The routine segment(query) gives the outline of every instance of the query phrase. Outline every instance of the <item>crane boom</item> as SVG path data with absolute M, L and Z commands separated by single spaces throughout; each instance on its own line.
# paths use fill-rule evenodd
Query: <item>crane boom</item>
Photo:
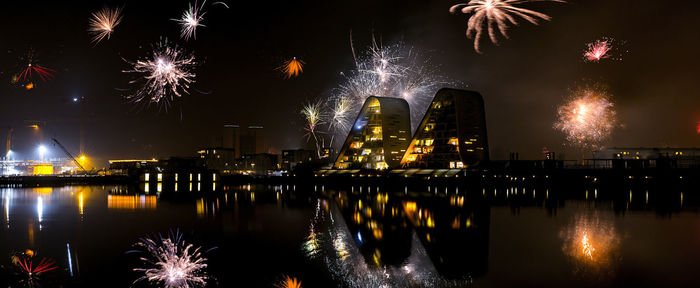
M 52 138 L 52 139 L 62 150 L 83 172 L 87 173 L 87 171 L 72 155 L 56 138 Z

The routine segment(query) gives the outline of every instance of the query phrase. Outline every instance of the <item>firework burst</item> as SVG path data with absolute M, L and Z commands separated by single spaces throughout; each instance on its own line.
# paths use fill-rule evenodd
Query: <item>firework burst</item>
M 558 119 L 554 126 L 554 128 L 566 134 L 567 141 L 573 145 L 583 148 L 597 148 L 600 144 L 610 136 L 616 125 L 616 114 L 614 107 L 606 90 L 598 86 L 594 86 L 576 89 L 571 95 L 569 100 L 564 104 L 558 108 Z
M 205 27 L 202 23 L 203 18 L 206 13 L 202 11 L 206 1 L 203 1 L 202 5 L 198 7 L 196 0 L 193 6 L 190 2 L 188 10 L 184 11 L 180 19 L 172 19 L 180 24 L 181 28 L 181 36 L 186 42 L 191 38 L 196 39 L 196 31 L 197 27 Z
M 320 159 L 320 152 L 322 144 L 319 142 L 319 138 L 317 136 L 317 129 L 320 125 L 324 124 L 323 120 L 322 107 L 322 102 L 310 102 L 302 108 L 301 114 L 305 117 L 306 123 L 304 129 L 307 133 L 306 134 L 307 139 L 313 138 L 317 149 L 317 153 Z
M 356 116 L 367 98 L 371 96 L 401 98 L 407 101 L 410 107 L 412 127 L 417 126 L 437 90 L 444 85 L 450 84 L 445 78 L 441 77 L 437 67 L 432 64 L 429 58 L 424 57 L 418 50 L 401 43 L 383 46 L 373 39 L 372 43 L 360 57 L 355 57 L 356 68 L 350 72 L 341 74 L 344 78 L 340 85 L 332 91 L 329 99 L 330 113 L 329 128 L 335 133 L 343 136 L 347 134 Z
M 587 48 L 584 52 L 584 60 L 591 62 L 598 62 L 602 59 L 611 57 L 608 53 L 612 48 L 611 42 L 606 40 L 597 40 L 597 41 L 587 44 Z
M 142 239 L 134 245 L 143 250 L 144 256 L 140 257 L 141 261 L 149 267 L 145 268 L 133 268 L 134 271 L 145 273 L 144 275 L 137 279 L 134 283 L 145 280 L 154 284 L 167 288 L 204 287 L 208 278 L 205 271 L 207 259 L 203 257 L 199 247 L 195 247 L 191 244 L 187 244 L 182 238 L 182 234 L 177 233 L 171 233 L 166 237 L 160 236 L 156 239 L 147 237 Z
M 292 60 L 285 61 L 283 65 L 276 69 L 282 71 L 285 76 L 285 79 L 290 79 L 288 78 L 296 77 L 302 73 L 303 71 L 303 65 L 305 65 L 305 62 L 294 57 Z
M 282 280 L 278 283 L 274 285 L 275 287 L 280 288 L 301 288 L 301 281 L 298 281 L 296 278 L 284 275 Z
M 35 53 L 31 49 L 27 54 L 26 58 L 22 58 L 24 67 L 22 69 L 14 78 L 13 76 L 13 82 L 35 82 L 34 75 L 38 75 L 41 80 L 45 82 L 54 78 L 55 70 L 42 66 L 38 64 L 38 60 Z M 31 86 L 34 87 L 33 83 Z
M 105 38 L 109 39 L 114 29 L 121 21 L 121 8 L 110 9 L 106 7 L 101 10 L 93 13 L 92 12 L 92 17 L 89 22 L 89 27 L 88 31 L 92 36 L 92 42 L 96 44 Z
M 136 93 L 126 96 L 134 102 L 148 102 L 157 104 L 163 102 L 167 108 L 171 101 L 177 97 L 181 97 L 183 93 L 188 94 L 189 85 L 194 83 L 196 75 L 193 71 L 197 63 L 194 56 L 183 51 L 176 45 L 171 46 L 166 39 L 155 45 L 150 57 L 144 58 L 135 62 L 125 61 L 131 65 L 131 69 L 122 71 L 126 73 L 133 73 L 139 77 L 129 82 L 132 84 L 140 83 L 142 85 Z
M 468 21 L 468 27 L 466 33 L 467 37 L 474 40 L 474 50 L 481 54 L 480 43 L 485 27 L 487 29 L 489 36 L 493 44 L 498 44 L 498 32 L 507 39 L 508 37 L 507 31 L 509 24 L 518 25 L 517 16 L 533 24 L 538 25 L 538 19 L 550 21 L 551 17 L 543 13 L 518 7 L 513 5 L 531 2 L 539 2 L 544 1 L 565 3 L 567 1 L 561 0 L 472 0 L 467 3 L 453 5 L 449 10 L 452 13 L 459 11 L 465 14 L 471 14 Z

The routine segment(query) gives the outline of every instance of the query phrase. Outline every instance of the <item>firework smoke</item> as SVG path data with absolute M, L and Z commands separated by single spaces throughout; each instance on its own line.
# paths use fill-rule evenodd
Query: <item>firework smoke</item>
M 132 84 L 141 84 L 141 87 L 133 94 L 126 97 L 137 103 L 145 101 L 157 104 L 163 102 L 167 107 L 171 101 L 177 97 L 181 97 L 183 93 L 188 94 L 189 85 L 195 81 L 196 74 L 192 71 L 197 64 L 193 55 L 186 53 L 176 45 L 171 46 L 166 39 L 160 42 L 154 46 L 151 56 L 142 59 L 135 62 L 126 61 L 133 67 L 122 72 L 129 73 L 134 73 L 139 77 L 129 82 Z
M 89 22 L 89 27 L 88 31 L 92 36 L 92 42 L 96 44 L 105 38 L 109 39 L 114 29 L 121 21 L 121 8 L 110 9 L 105 7 L 101 10 L 97 12 L 92 13 L 92 17 Z
M 554 128 L 566 134 L 566 139 L 571 144 L 583 148 L 597 148 L 600 144 L 610 136 L 616 125 L 616 113 L 614 109 L 614 104 L 610 101 L 610 96 L 605 89 L 601 88 L 599 84 L 594 86 L 579 88 L 573 91 L 567 101 L 563 105 L 558 108 L 558 119 L 554 126 Z
M 538 19 L 551 20 L 551 17 L 542 13 L 514 6 L 515 5 L 530 2 L 548 1 L 565 3 L 565 0 L 472 0 L 467 3 L 463 3 L 452 6 L 449 10 L 452 13 L 459 11 L 464 14 L 473 14 L 469 17 L 468 26 L 466 33 L 467 37 L 474 40 L 474 50 L 481 54 L 479 42 L 482 36 L 484 28 L 487 29 L 490 39 L 494 44 L 498 44 L 497 31 L 504 37 L 508 38 L 507 31 L 509 23 L 515 25 L 519 25 L 515 17 L 520 17 L 533 24 L 538 25 Z
M 161 287 L 171 288 L 200 287 L 204 287 L 208 278 L 205 271 L 207 259 L 203 257 L 199 247 L 195 248 L 192 244 L 188 244 L 182 239 L 182 235 L 176 232 L 170 233 L 167 237 L 159 236 L 157 239 L 153 238 L 143 238 L 134 245 L 143 250 L 141 252 L 145 255 L 139 258 L 148 267 L 144 268 L 133 268 L 134 271 L 145 273 L 144 275 L 137 279 L 134 283 L 145 280 Z

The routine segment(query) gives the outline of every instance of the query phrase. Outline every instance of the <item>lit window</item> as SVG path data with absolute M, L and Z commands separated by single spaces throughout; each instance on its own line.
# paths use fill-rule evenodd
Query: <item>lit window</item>
M 447 144 L 457 146 L 458 144 L 458 138 L 454 137 L 453 137 L 449 139 Z

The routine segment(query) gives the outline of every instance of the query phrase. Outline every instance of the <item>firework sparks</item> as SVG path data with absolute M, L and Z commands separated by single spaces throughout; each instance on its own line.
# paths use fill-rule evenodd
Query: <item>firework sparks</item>
M 25 82 L 25 81 L 34 82 L 34 75 L 38 75 L 41 80 L 45 82 L 54 78 L 55 70 L 42 66 L 38 64 L 36 56 L 31 49 L 24 60 L 25 66 L 17 75 L 15 83 L 20 81 Z
M 193 71 L 197 63 L 194 56 L 186 53 L 176 45 L 170 46 L 166 39 L 154 46 L 151 56 L 134 62 L 126 61 L 132 65 L 132 69 L 122 71 L 128 73 L 134 73 L 140 76 L 136 79 L 129 82 L 132 84 L 137 83 L 143 83 L 142 87 L 134 94 L 126 97 L 136 102 L 149 101 L 156 104 L 162 101 L 167 105 L 176 97 L 181 97 L 183 93 L 188 94 L 189 85 L 195 81 L 196 74 Z
M 339 135 L 347 135 L 355 117 L 368 97 L 372 96 L 402 98 L 406 100 L 410 106 L 412 127 L 417 126 L 437 90 L 443 85 L 449 84 L 434 65 L 417 50 L 400 43 L 387 46 L 382 46 L 373 40 L 365 53 L 355 58 L 356 68 L 348 73 L 343 73 L 344 81 L 333 91 L 329 100 L 332 118 L 329 122 L 331 130 Z
M 31 260 L 27 261 L 26 258 L 17 262 L 20 267 L 23 271 L 27 273 L 30 278 L 32 277 L 58 268 L 53 260 L 48 258 L 42 258 L 38 265 L 34 266 Z
M 276 284 L 274 286 L 278 288 L 301 288 L 301 281 L 298 281 L 296 278 L 288 276 L 285 275 L 283 280 Z
M 193 5 L 189 3 L 189 8 L 183 13 L 180 19 L 172 19 L 180 24 L 181 28 L 181 37 L 187 41 L 191 38 L 196 39 L 196 31 L 197 27 L 206 27 L 202 24 L 203 16 L 207 13 L 202 11 L 203 8 L 206 1 L 204 1 L 201 6 L 197 7 L 197 2 Z
M 315 144 L 317 148 L 317 153 L 320 159 L 321 145 L 317 136 L 317 128 L 324 123 L 321 108 L 321 102 L 311 102 L 304 106 L 301 112 L 305 118 L 306 122 L 304 129 L 307 133 L 306 134 L 307 139 L 314 138 Z
M 110 9 L 105 7 L 101 10 L 97 12 L 92 13 L 92 18 L 90 19 L 88 32 L 92 35 L 92 42 L 96 44 L 105 38 L 109 39 L 114 29 L 121 21 L 121 8 Z
M 606 40 L 597 40 L 597 41 L 587 44 L 587 49 L 584 53 L 584 59 L 591 62 L 598 62 L 602 59 L 611 57 L 608 53 L 612 48 L 611 42 Z
M 285 75 L 285 79 L 290 79 L 288 78 L 296 77 L 302 73 L 303 71 L 303 65 L 305 65 L 305 62 L 294 57 L 292 60 L 285 61 L 283 65 L 277 68 L 277 69 L 282 71 Z
M 177 233 L 170 233 L 167 237 L 159 236 L 158 239 L 146 238 L 140 239 L 136 246 L 144 250 L 143 253 L 147 255 L 139 258 L 150 267 L 146 268 L 134 268 L 133 271 L 142 272 L 145 274 L 133 282 L 136 283 L 144 280 L 168 288 L 201 287 L 205 286 L 208 278 L 205 272 L 207 259 L 203 257 L 199 247 L 195 248 L 192 244 L 188 244 L 182 239 L 182 235 Z
M 508 38 L 507 31 L 509 24 L 518 25 L 516 16 L 524 19 L 533 24 L 538 25 L 538 19 L 551 20 L 550 16 L 539 12 L 514 6 L 515 5 L 530 2 L 548 1 L 565 3 L 567 1 L 561 0 L 472 0 L 467 3 L 463 3 L 452 6 L 449 10 L 452 13 L 459 11 L 465 14 L 473 14 L 469 17 L 468 26 L 466 33 L 467 37 L 474 40 L 474 50 L 481 54 L 480 45 L 480 40 L 483 34 L 485 25 L 491 40 L 494 44 L 498 44 L 497 32 L 499 32 L 503 37 Z
M 565 133 L 567 140 L 572 144 L 584 148 L 596 148 L 600 143 L 608 138 L 616 125 L 616 113 L 614 109 L 614 104 L 610 101 L 610 97 L 605 90 L 599 87 L 586 87 L 575 90 L 568 101 L 563 105 L 558 108 L 558 120 L 553 127 Z

